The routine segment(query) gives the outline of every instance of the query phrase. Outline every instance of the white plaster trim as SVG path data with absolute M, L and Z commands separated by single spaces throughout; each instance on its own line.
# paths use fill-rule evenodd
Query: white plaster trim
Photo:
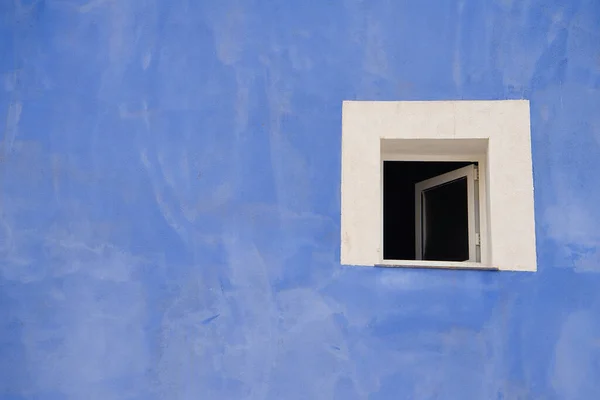
M 480 162 L 480 179 L 485 181 L 480 188 L 480 211 L 488 213 L 480 221 L 482 241 L 481 263 L 461 263 L 461 267 L 491 268 L 519 271 L 537 271 L 536 259 L 533 182 L 530 137 L 529 102 L 525 100 L 504 100 L 498 101 L 372 102 L 347 101 L 343 103 L 341 208 L 341 264 L 370 266 L 388 264 L 416 265 L 414 261 L 383 260 L 381 226 L 382 217 L 381 180 L 382 159 L 415 160 L 459 160 Z M 428 267 L 440 267 L 441 263 L 434 265 L 418 265 Z

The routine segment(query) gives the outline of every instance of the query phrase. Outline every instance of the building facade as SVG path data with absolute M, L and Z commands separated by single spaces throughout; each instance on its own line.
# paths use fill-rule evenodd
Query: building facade
M 0 109 L 2 117 L 0 186 L 0 399 L 337 399 L 600 399 L 600 15 L 600 2 L 593 0 L 294 1 L 238 0 L 206 1 L 176 0 L 7 0 L 0 2 Z M 537 272 L 377 268 L 340 264 L 342 105 L 345 101 L 528 100 L 530 106 Z

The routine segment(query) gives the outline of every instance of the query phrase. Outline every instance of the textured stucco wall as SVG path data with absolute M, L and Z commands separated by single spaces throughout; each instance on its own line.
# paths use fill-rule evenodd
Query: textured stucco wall
M 0 336 L 0 399 L 14 399 L 594 399 L 600 397 L 600 73 L 600 2 L 593 0 L 405 1 L 163 0 L 4 0 L 0 2 Z M 530 99 L 538 252 L 538 273 L 371 269 L 339 266 L 341 100 L 508 99 Z

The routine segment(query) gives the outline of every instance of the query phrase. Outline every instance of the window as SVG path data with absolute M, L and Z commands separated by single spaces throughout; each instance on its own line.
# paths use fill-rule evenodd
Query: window
M 475 190 L 477 169 L 475 165 L 471 165 L 437 176 L 415 184 L 415 222 L 416 260 L 445 261 L 480 261 L 479 251 L 480 247 L 478 217 L 478 191 Z
M 529 102 L 523 101 L 376 102 L 354 102 L 344 102 L 342 136 L 341 225 L 341 264 L 370 266 L 493 269 L 523 271 L 536 271 L 535 230 L 533 199 L 533 181 L 529 126 Z
M 387 161 L 383 159 L 383 260 L 401 263 L 413 261 L 460 262 L 476 263 L 481 261 L 481 249 L 478 162 L 434 162 Z

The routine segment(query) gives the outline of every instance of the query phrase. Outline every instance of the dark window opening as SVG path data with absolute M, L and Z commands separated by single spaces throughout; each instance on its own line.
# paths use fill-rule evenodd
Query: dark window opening
M 384 161 L 383 170 L 383 244 L 384 260 L 418 260 L 416 252 L 415 184 L 472 164 L 474 162 L 428 162 Z M 439 261 L 464 261 L 469 259 L 467 178 L 462 178 L 423 190 L 422 213 L 422 235 L 423 251 L 421 259 Z
M 462 178 L 427 190 L 423 193 L 423 248 L 423 260 L 464 261 L 469 260 L 468 219 L 468 210 L 467 177 Z

